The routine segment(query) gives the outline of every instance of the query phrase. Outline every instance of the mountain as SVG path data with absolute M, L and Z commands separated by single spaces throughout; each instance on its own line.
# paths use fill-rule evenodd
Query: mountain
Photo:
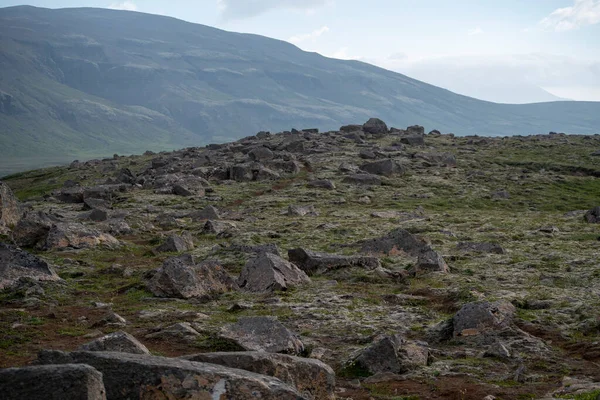
M 333 129 L 348 121 L 362 123 L 370 117 L 379 117 L 399 128 L 421 122 L 426 128 L 465 134 L 498 135 L 544 133 L 551 130 L 572 133 L 598 133 L 600 124 L 600 102 L 556 102 L 540 104 L 512 105 L 490 103 L 463 96 L 365 63 L 332 59 L 303 51 L 289 43 L 255 35 L 234 33 L 171 18 L 134 12 L 86 8 L 57 10 L 21 6 L 0 9 L 0 173 L 82 158 L 156 150 L 226 141 L 264 130 L 280 131 L 294 127 L 314 127 Z

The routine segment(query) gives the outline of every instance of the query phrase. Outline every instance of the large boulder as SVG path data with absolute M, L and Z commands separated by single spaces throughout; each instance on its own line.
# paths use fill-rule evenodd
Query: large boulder
M 41 211 L 36 212 L 28 212 L 17 224 L 12 233 L 13 239 L 17 245 L 27 247 L 36 247 L 43 248 L 49 232 L 53 224 L 61 222 L 61 220 L 51 214 L 47 214 Z
M 106 393 L 103 381 L 103 374 L 91 366 L 77 363 L 63 363 L 59 365 L 47 365 L 0 369 L 0 391 L 2 400 L 56 400 L 75 399 L 82 400 L 106 400 Z
M 437 272 L 448 273 L 449 271 L 448 265 L 440 254 L 430 248 L 425 248 L 418 254 L 417 262 L 411 270 L 411 272 L 416 275 L 421 275 L 426 274 L 432 272 Z
M 584 216 L 584 220 L 589 223 L 600 223 L 600 206 L 597 206 L 586 212 Z
M 0 234 L 6 233 L 15 226 L 17 225 L 21 218 L 21 212 L 19 204 L 10 187 L 4 183 L 0 181 Z
M 367 122 L 363 124 L 362 129 L 364 132 L 377 135 L 384 135 L 388 133 L 388 128 L 384 121 L 380 119 L 376 118 L 370 118 Z
M 11 245 L 0 243 L 0 290 L 13 285 L 21 278 L 25 277 L 39 281 L 56 281 L 61 279 L 58 276 L 47 262 L 36 256 Z
M 84 248 L 90 248 L 98 246 L 117 246 L 120 242 L 110 234 L 104 233 L 92 228 L 87 227 L 80 223 L 71 223 L 64 222 L 52 225 L 45 240 L 45 249 L 60 249 L 73 248 L 77 249 Z
M 134 337 L 128 333 L 123 331 L 117 331 L 101 337 L 85 344 L 81 345 L 78 350 L 83 351 L 104 351 L 121 352 L 137 354 L 150 354 L 150 351 Z
M 312 251 L 301 248 L 297 248 L 288 250 L 288 259 L 309 275 L 325 273 L 332 270 L 349 267 L 359 267 L 372 270 L 380 266 L 379 259 L 375 257 L 355 256 L 346 256 Z
M 200 210 L 194 211 L 187 215 L 194 221 L 211 220 L 219 220 L 221 217 L 219 211 L 213 205 L 209 205 Z
M 304 358 L 281 354 L 250 351 L 245 352 L 222 352 L 197 354 L 180 357 L 187 360 L 221 365 L 232 368 L 236 368 L 261 374 L 275 377 L 296 388 L 303 394 L 309 394 L 313 400 L 335 400 L 335 375 L 331 367 L 316 359 Z
M 264 252 L 252 259 L 245 265 L 237 282 L 241 289 L 252 292 L 268 292 L 284 290 L 296 286 L 311 282 L 306 273 L 293 264 L 272 253 Z
M 428 246 L 426 242 L 407 231 L 401 228 L 397 228 L 386 235 L 382 237 L 366 240 L 361 243 L 361 252 L 375 254 L 388 254 L 401 251 L 413 256 L 418 256 L 422 250 L 426 249 Z
M 81 352 L 41 351 L 37 360 L 42 364 L 66 364 L 75 363 L 88 364 L 102 373 L 108 399 L 117 400 L 140 399 L 225 399 L 247 400 L 259 398 L 265 400 L 299 400 L 305 398 L 294 388 L 275 378 L 238 369 L 212 364 L 154 356 L 111 352 Z
M 196 265 L 194 258 L 190 255 L 186 254 L 181 256 L 168 258 L 153 276 L 148 283 L 148 288 L 155 296 L 162 297 L 185 298 L 183 299 L 196 298 L 211 298 L 217 295 L 234 289 L 236 286 L 234 281 L 219 263 L 215 261 L 205 261 Z
M 283 325 L 274 317 L 259 316 L 257 317 L 246 317 L 242 318 L 236 323 L 227 325 L 221 329 L 220 334 L 221 338 L 229 340 L 247 351 L 260 351 L 272 353 L 281 353 L 295 355 L 301 354 L 304 350 L 304 345 L 297 336 Z
M 463 306 L 455 315 L 452 320 L 453 337 L 466 336 L 473 336 L 490 332 L 496 332 L 510 326 L 516 310 L 514 306 L 508 301 L 501 300 L 493 302 L 484 301 L 468 303 Z
M 427 365 L 428 357 L 428 350 L 426 344 L 406 341 L 402 336 L 397 334 L 378 338 L 375 342 L 363 350 L 349 363 L 351 367 L 358 369 L 369 375 L 373 375 L 379 373 L 390 373 L 401 374 Z
M 166 238 L 163 244 L 162 244 L 155 249 L 158 252 L 182 252 L 192 250 L 194 247 L 193 238 L 189 232 L 186 232 L 182 235 L 171 235 Z
M 393 160 L 389 159 L 382 160 L 368 163 L 361 166 L 360 165 L 360 169 L 370 174 L 387 176 L 391 176 L 395 174 L 401 174 L 405 173 L 405 168 L 396 164 Z

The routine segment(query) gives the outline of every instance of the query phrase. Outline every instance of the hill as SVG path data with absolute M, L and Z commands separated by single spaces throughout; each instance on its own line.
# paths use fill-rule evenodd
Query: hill
M 318 126 L 325 130 L 336 129 L 344 122 L 361 122 L 372 116 L 383 118 L 394 126 L 408 126 L 417 121 L 427 128 L 462 134 L 499 135 L 544 133 L 551 131 L 588 134 L 597 132 L 600 125 L 600 103 L 558 102 L 544 104 L 508 105 L 489 103 L 459 95 L 365 63 L 332 59 L 303 51 L 288 43 L 255 35 L 228 32 L 171 18 L 134 12 L 87 8 L 58 10 L 21 6 L 0 9 L 0 156 L 2 160 L 0 174 L 46 163 L 66 162 L 73 159 L 159 150 L 231 140 L 263 130 L 280 131 L 285 129 Z

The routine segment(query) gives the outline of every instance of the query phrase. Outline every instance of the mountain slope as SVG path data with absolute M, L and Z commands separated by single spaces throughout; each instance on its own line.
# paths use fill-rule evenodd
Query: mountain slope
M 170 18 L 133 12 L 86 8 L 54 10 L 22 6 L 0 9 L 0 156 L 4 170 L 39 165 L 42 159 L 64 161 L 77 157 L 86 157 L 164 149 L 234 139 L 263 129 L 276 131 L 298 127 L 337 128 L 347 121 L 362 122 L 372 116 L 380 117 L 391 125 L 400 127 L 416 123 L 459 134 L 499 135 L 538 133 L 553 130 L 574 133 L 596 133 L 600 124 L 600 103 L 565 102 L 525 105 L 502 105 L 469 98 L 361 62 L 336 60 L 303 51 L 288 43 L 254 35 L 234 33 Z

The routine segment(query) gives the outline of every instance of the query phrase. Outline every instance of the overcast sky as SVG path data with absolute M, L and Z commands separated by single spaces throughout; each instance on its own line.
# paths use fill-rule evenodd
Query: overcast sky
M 551 100 L 557 97 L 579 100 L 600 101 L 600 0 L 311 0 L 99 0 L 28 0 L 31 5 L 53 8 L 90 6 L 131 10 L 167 15 L 232 31 L 255 33 L 288 41 L 307 51 L 315 51 L 329 57 L 363 60 L 457 92 L 493 101 L 508 102 L 525 102 Z M 0 0 L 0 6 L 18 5 L 18 1 Z

